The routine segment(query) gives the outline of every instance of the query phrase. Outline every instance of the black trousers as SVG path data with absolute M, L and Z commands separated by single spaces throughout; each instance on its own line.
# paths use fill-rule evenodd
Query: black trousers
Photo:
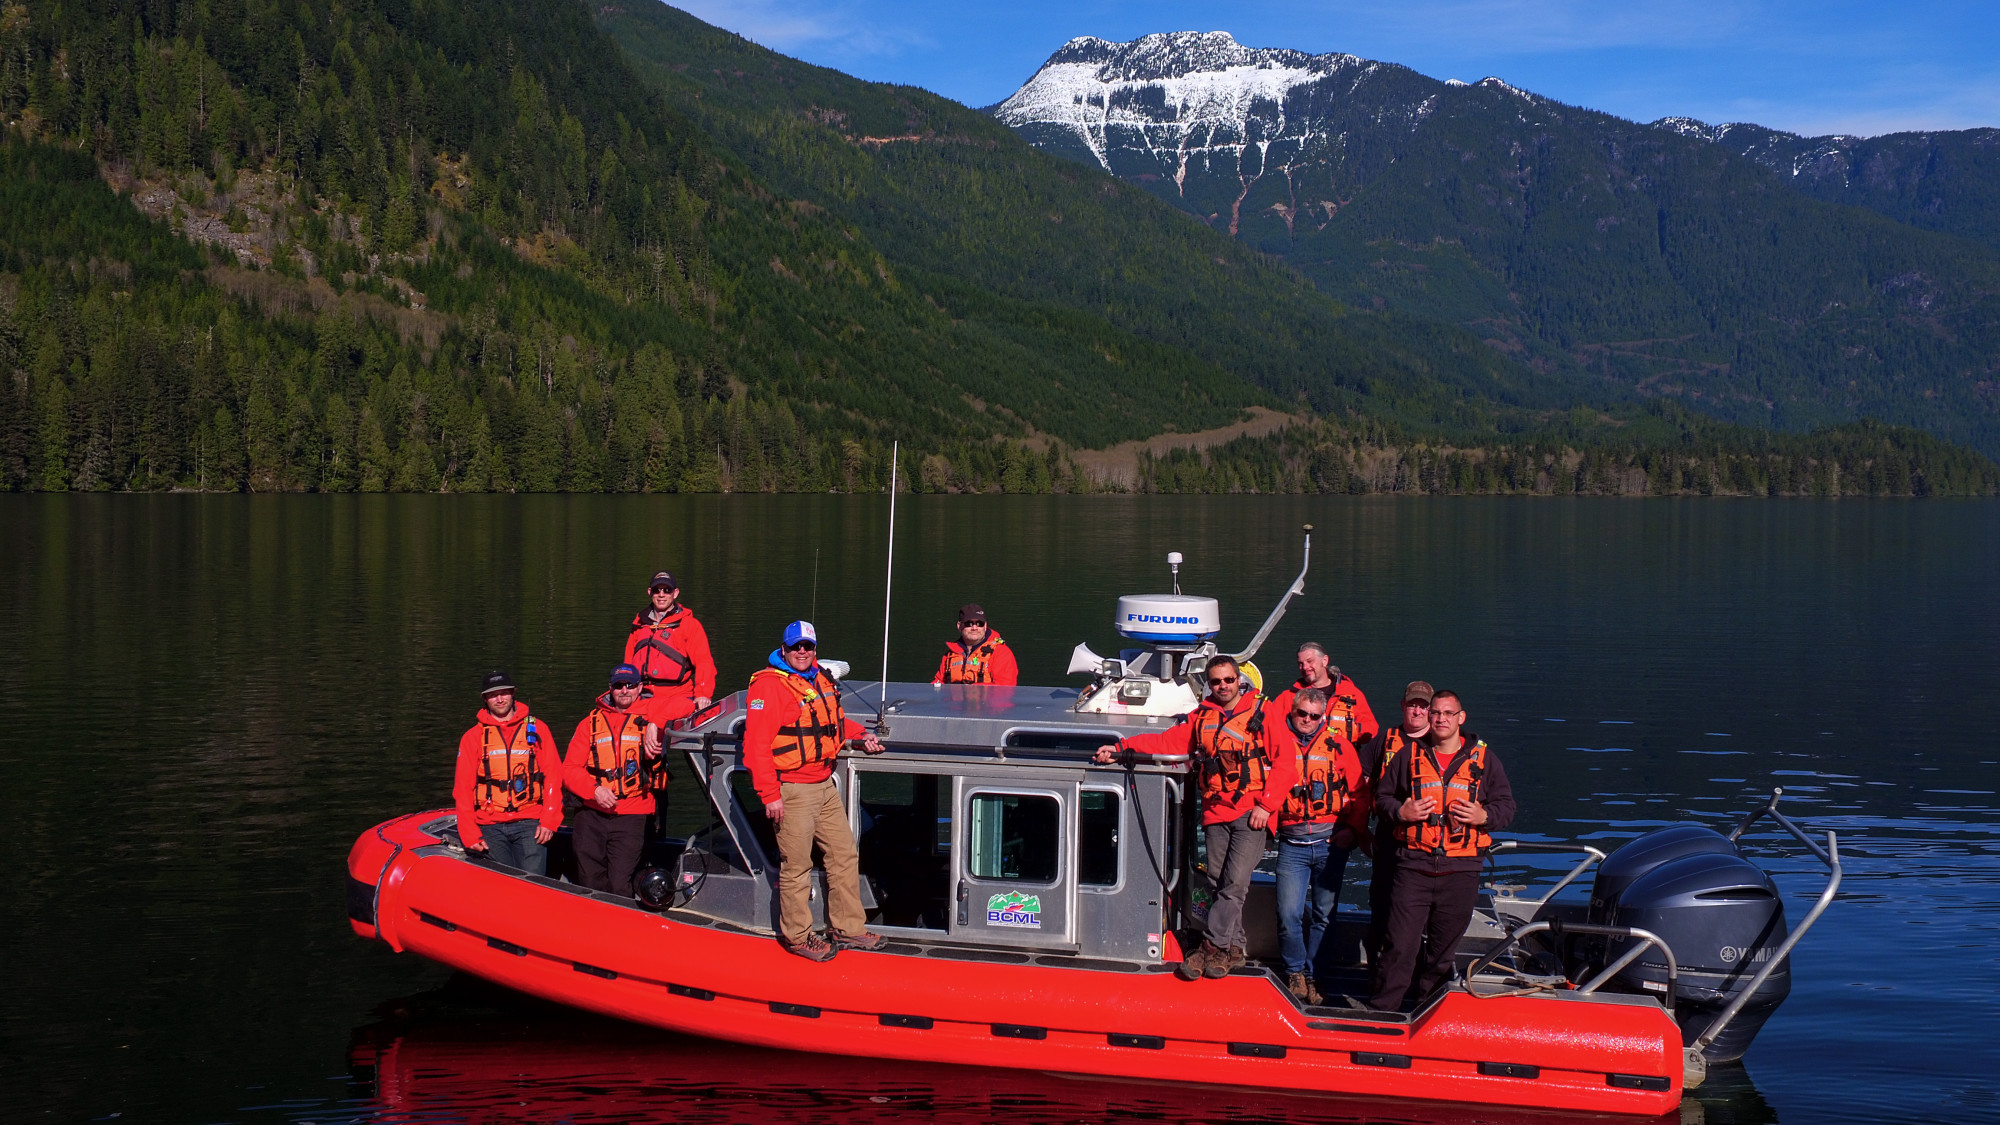
M 1427 996 L 1451 977 L 1454 953 L 1472 917 L 1478 896 L 1479 874 L 1477 870 L 1434 875 L 1408 865 L 1399 865 L 1392 884 L 1390 912 L 1381 961 L 1377 964 L 1369 1007 L 1390 1012 L 1400 1007 L 1415 976 L 1419 997 Z
M 580 882 L 591 889 L 627 896 L 632 895 L 634 877 L 642 856 L 647 818 L 644 814 L 608 814 L 593 808 L 582 808 L 573 815 L 573 845 Z

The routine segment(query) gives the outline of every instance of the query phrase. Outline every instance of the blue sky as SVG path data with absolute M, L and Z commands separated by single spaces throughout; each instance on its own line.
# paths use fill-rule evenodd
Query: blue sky
M 978 4 L 869 0 L 686 0 L 677 6 L 776 50 L 869 79 L 916 84 L 974 106 L 994 103 L 1013 91 L 1063 41 L 1082 34 L 1122 41 L 1159 30 L 1226 30 L 1246 45 L 1343 52 L 1405 64 L 1434 77 L 1475 81 L 1490 74 L 1546 96 L 1644 121 L 1677 114 L 1717 122 L 1750 121 L 1807 134 L 1843 132 L 1870 135 L 1907 129 L 2000 126 L 2000 0 L 1816 0 L 1621 0 L 1240 0 L 1236 3 L 1013 0 Z

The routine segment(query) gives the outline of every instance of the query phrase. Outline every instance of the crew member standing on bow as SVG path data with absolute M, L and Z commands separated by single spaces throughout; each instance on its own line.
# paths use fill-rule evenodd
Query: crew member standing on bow
M 573 842 L 580 882 L 593 889 L 630 897 L 633 892 L 633 879 L 642 857 L 647 818 L 655 809 L 654 776 L 661 764 L 657 728 L 640 710 L 641 676 L 635 667 L 623 663 L 612 672 L 608 690 L 598 698 L 591 713 L 575 729 L 565 755 L 563 776 L 566 787 L 586 802 L 573 821 Z
M 1324 940 L 1335 917 L 1347 859 L 1353 849 L 1367 841 L 1367 819 L 1372 803 L 1360 762 L 1341 725 L 1327 719 L 1327 694 L 1315 687 L 1296 692 L 1280 738 L 1273 740 L 1273 754 L 1287 755 L 1293 783 L 1278 815 L 1276 884 L 1280 947 L 1288 991 L 1303 1004 L 1322 1003 L 1318 982 L 1329 974 L 1333 944 Z
M 844 715 L 838 683 L 816 661 L 816 633 L 810 621 L 795 621 L 785 628 L 782 647 L 770 653 L 767 665 L 752 676 L 746 700 L 747 717 L 743 732 L 743 757 L 768 818 L 774 823 L 780 856 L 778 938 L 783 949 L 815 961 L 827 961 L 843 948 L 878 950 L 887 940 L 868 931 L 859 892 L 859 855 L 840 794 L 831 777 L 835 760 L 848 741 L 860 740 L 869 755 L 884 750 L 874 734 Z M 831 940 L 813 932 L 810 887 L 813 845 L 817 843 L 824 859 L 827 919 Z
M 1420 744 L 1429 733 L 1428 711 L 1435 689 L 1426 681 L 1411 681 L 1403 691 L 1401 725 L 1385 726 L 1376 737 L 1358 747 L 1359 760 L 1369 787 L 1369 812 L 1374 813 L 1375 795 L 1381 791 L 1383 774 L 1411 747 Z M 1391 893 L 1396 865 L 1395 821 L 1377 814 L 1369 889 L 1370 921 L 1364 945 L 1371 966 L 1379 961 L 1390 912 Z
M 1430 702 L 1428 740 L 1399 754 L 1386 772 L 1376 804 L 1384 819 L 1395 822 L 1398 852 L 1386 938 L 1368 1006 L 1382 1011 L 1399 1009 L 1415 977 L 1419 998 L 1428 996 L 1452 977 L 1455 952 L 1476 906 L 1480 869 L 1492 842 L 1489 832 L 1507 827 L 1516 812 L 1513 794 L 1499 759 L 1484 742 L 1462 729 L 1467 715 L 1456 692 L 1437 691 Z
M 1100 764 L 1110 764 L 1121 751 L 1156 756 L 1187 755 L 1200 787 L 1206 848 L 1206 871 L 1214 893 L 1206 918 L 1207 936 L 1200 947 L 1184 957 L 1176 973 L 1185 980 L 1223 977 L 1247 959 L 1242 914 L 1252 873 L 1264 853 L 1267 831 L 1276 812 L 1282 808 L 1292 784 L 1287 758 L 1270 754 L 1263 700 L 1247 684 L 1234 658 L 1220 655 L 1210 658 L 1205 671 L 1210 694 L 1176 726 L 1100 747 L 1093 759 Z
M 958 639 L 947 643 L 947 652 L 933 681 L 935 685 L 960 684 L 1015 686 L 1018 682 L 1017 666 L 1011 651 L 999 634 L 991 629 L 986 613 L 980 605 L 973 603 L 960 608 L 957 620 Z
M 515 699 L 515 686 L 504 672 L 495 671 L 484 677 L 482 707 L 473 726 L 461 737 L 456 761 L 453 791 L 461 843 L 467 852 L 484 853 L 496 863 L 540 875 L 546 873 L 546 845 L 562 822 L 561 784 L 562 762 L 547 726 L 530 715 L 528 705 Z
M 649 605 L 634 618 L 625 646 L 624 661 L 637 669 L 650 695 L 643 696 L 638 709 L 659 726 L 709 705 L 715 692 L 716 668 L 705 629 L 679 600 L 679 585 L 673 574 L 664 571 L 654 574 L 649 587 Z
M 1326 693 L 1328 699 L 1327 718 L 1352 746 L 1359 746 L 1376 736 L 1379 725 L 1362 691 L 1333 664 L 1325 647 L 1316 641 L 1307 641 L 1297 650 L 1298 677 L 1294 684 L 1273 696 L 1270 706 L 1270 720 L 1274 725 L 1283 722 L 1290 713 L 1294 695 L 1308 688 L 1316 688 Z

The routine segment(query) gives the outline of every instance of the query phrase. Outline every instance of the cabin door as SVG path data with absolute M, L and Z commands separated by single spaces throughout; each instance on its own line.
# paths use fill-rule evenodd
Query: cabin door
M 1008 782 L 962 777 L 956 778 L 953 860 L 955 883 L 951 938 L 977 944 L 1068 950 L 1076 949 L 1078 785 L 1074 782 Z

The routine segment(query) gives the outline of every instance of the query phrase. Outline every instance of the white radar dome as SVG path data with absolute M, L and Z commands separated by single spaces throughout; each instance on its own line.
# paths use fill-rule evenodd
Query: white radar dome
M 1175 594 L 1124 595 L 1118 599 L 1114 626 L 1121 636 L 1130 639 L 1158 643 L 1196 643 L 1213 639 L 1220 630 L 1219 604 L 1215 598 Z

